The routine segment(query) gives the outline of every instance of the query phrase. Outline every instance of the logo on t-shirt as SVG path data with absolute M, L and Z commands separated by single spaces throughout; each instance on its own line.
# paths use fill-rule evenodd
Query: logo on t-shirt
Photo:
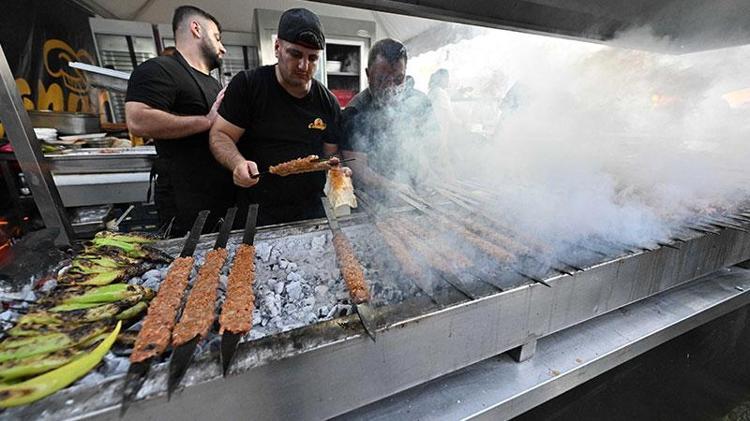
M 326 125 L 322 119 L 320 118 L 316 118 L 313 122 L 308 125 L 308 128 L 311 129 L 325 130 L 326 129 Z

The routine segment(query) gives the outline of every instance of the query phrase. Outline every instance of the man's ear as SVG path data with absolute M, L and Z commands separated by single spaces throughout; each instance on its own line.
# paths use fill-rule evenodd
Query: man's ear
M 274 47 L 274 54 L 277 59 L 280 57 L 281 44 L 278 38 L 275 40 Z
M 193 37 L 197 38 L 201 38 L 202 36 L 202 29 L 200 23 L 196 20 L 191 20 L 190 25 L 190 30 Z

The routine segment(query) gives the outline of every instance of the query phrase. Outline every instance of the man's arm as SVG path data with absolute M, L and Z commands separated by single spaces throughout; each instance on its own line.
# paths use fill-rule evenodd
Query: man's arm
M 239 151 L 236 144 L 244 133 L 245 129 L 229 122 L 219 115 L 211 129 L 209 137 L 209 143 L 210 149 L 216 160 L 224 167 L 232 171 L 233 177 L 233 182 L 240 187 L 251 187 L 256 184 L 259 180 L 250 176 L 259 173 L 255 162 L 246 160 Z
M 384 177 L 371 169 L 368 165 L 368 159 L 366 153 L 352 151 L 346 150 L 343 150 L 343 159 L 355 159 L 349 162 L 355 181 L 369 187 L 378 188 L 384 188 L 393 185 L 392 181 Z
M 135 135 L 143 137 L 149 137 L 159 139 L 175 139 L 182 138 L 209 130 L 218 115 L 218 108 L 223 100 L 224 89 L 218 95 L 208 114 L 204 116 L 179 116 L 150 106 L 144 103 L 135 101 L 129 101 L 125 103 L 126 119 L 129 131 Z

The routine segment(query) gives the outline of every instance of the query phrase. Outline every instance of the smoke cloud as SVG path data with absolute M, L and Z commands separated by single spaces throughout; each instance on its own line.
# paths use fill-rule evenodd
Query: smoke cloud
M 651 52 L 665 49 L 670 40 L 653 38 L 647 29 L 628 32 L 607 45 L 488 29 L 482 35 L 411 59 L 406 73 L 416 76 L 416 87 L 426 92 L 429 75 L 440 67 L 450 70 L 453 119 L 442 117 L 443 131 L 442 148 L 431 148 L 431 175 L 422 179 L 425 185 L 454 185 L 484 196 L 483 210 L 520 232 L 554 246 L 600 238 L 616 243 L 645 246 L 668 240 L 680 226 L 698 215 L 735 208 L 748 198 L 750 147 L 747 115 L 750 93 L 734 92 L 750 86 L 743 64 L 750 58 L 750 46 L 683 55 L 670 55 Z M 404 139 L 402 152 L 410 157 L 424 152 L 418 144 Z M 647 51 L 621 48 L 635 43 L 654 46 Z M 476 190 L 461 181 L 475 181 Z

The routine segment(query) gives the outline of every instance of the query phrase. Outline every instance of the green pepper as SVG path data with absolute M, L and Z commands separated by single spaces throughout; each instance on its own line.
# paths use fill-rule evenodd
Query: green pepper
M 138 315 L 147 309 L 148 305 L 145 301 L 140 301 L 131 307 L 124 310 L 115 317 L 119 320 L 124 320 L 132 318 Z
M 10 361 L 0 364 L 0 381 L 5 382 L 46 372 L 63 365 L 86 352 L 72 349 L 67 349 L 50 354 L 34 356 L 26 359 Z
M 91 353 L 82 356 L 58 368 L 18 384 L 0 387 L 0 407 L 4 408 L 18 406 L 33 402 L 49 395 L 69 385 L 98 365 L 109 350 L 114 342 L 121 328 L 121 322 L 118 322 L 115 328 L 102 343 L 97 346 Z

